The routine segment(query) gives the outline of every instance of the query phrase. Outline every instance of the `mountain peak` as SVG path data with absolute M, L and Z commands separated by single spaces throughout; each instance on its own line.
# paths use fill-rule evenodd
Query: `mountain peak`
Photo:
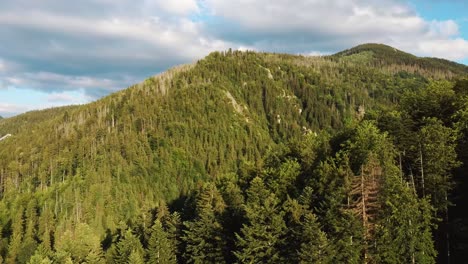
M 331 58 L 340 61 L 356 63 L 369 65 L 375 67 L 391 68 L 393 69 L 397 68 L 406 71 L 416 73 L 430 77 L 434 77 L 434 75 L 441 74 L 445 76 L 456 76 L 468 74 L 468 66 L 444 59 L 425 57 L 419 57 L 384 44 L 372 43 L 365 43 L 337 53 L 331 56 Z
M 417 57 L 409 53 L 404 52 L 393 47 L 385 44 L 377 43 L 365 43 L 346 50 L 340 52 L 334 55 L 346 56 L 362 52 L 370 51 L 375 53 L 378 54 L 391 54 L 395 55 L 395 53 L 399 53 L 403 55 L 409 56 L 414 58 L 418 58 Z

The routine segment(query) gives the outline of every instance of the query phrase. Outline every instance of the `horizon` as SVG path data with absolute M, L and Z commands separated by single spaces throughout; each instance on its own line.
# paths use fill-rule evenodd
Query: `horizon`
M 131 88 L 132 84 L 128 86 L 119 90 L 87 102 L 79 103 L 74 103 L 47 107 L 36 109 L 30 109 L 26 111 L 21 113 L 17 113 L 10 115 L 6 115 L 4 116 L 0 114 L 0 118 L 1 117 L 5 119 L 17 116 L 23 114 L 31 112 L 39 111 L 43 110 L 52 109 L 70 106 L 79 106 L 86 105 L 111 95 L 119 91 Z M 274 54 L 287 54 L 297 56 L 317 57 L 330 56 L 343 51 L 348 50 L 345 49 L 332 54 L 301 54 L 283 53 L 279 52 Z M 137 84 L 142 82 L 148 78 L 167 71 L 172 68 L 177 67 L 184 64 L 178 64 L 180 65 L 175 65 L 155 74 L 146 77 L 133 84 Z M 237 51 L 246 52 L 246 51 L 260 53 L 275 53 L 273 52 L 264 51 L 256 50 L 241 50 L 237 49 Z M 369 44 L 373 44 L 384 45 L 393 48 L 393 47 L 383 43 L 364 43 L 348 48 L 351 49 L 363 45 Z M 209 53 L 216 52 L 222 52 L 230 50 L 230 48 L 226 50 L 217 50 Z M 442 59 L 444 58 L 430 57 L 418 57 L 419 58 L 427 58 Z M 455 61 L 447 60 L 449 61 L 457 63 L 464 65 L 468 67 L 468 64 L 460 63 Z M 208 54 L 199 60 L 203 59 L 210 54 Z M 402 50 L 398 51 L 406 52 Z

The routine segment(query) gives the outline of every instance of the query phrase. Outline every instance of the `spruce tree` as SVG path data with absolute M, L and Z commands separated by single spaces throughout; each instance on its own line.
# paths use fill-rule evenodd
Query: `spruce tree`
M 247 223 L 242 226 L 241 233 L 237 235 L 237 247 L 240 249 L 234 253 L 241 263 L 278 263 L 282 259 L 278 248 L 281 243 L 286 227 L 283 218 L 283 213 L 279 206 L 279 201 L 274 194 L 267 189 L 261 178 L 257 177 L 252 180 L 250 188 L 247 191 L 247 200 L 245 208 Z
M 303 224 L 302 225 L 302 231 L 301 242 L 299 253 L 299 263 L 331 263 L 330 258 L 330 252 L 328 243 L 329 243 L 325 233 L 321 230 L 316 218 L 314 214 L 309 212 L 305 215 Z
M 202 263 L 225 263 L 226 248 L 226 244 L 220 219 L 220 215 L 224 210 L 225 205 L 223 200 L 216 187 L 212 184 L 207 184 L 207 185 L 202 192 L 197 202 L 197 215 L 195 220 L 186 222 L 184 223 L 185 227 L 183 239 L 186 245 L 185 258 L 188 263 L 193 263 L 197 264 Z
M 131 229 L 127 229 L 122 235 L 122 238 L 117 243 L 115 247 L 115 251 L 111 259 L 112 262 L 118 264 L 124 264 L 129 263 L 130 257 L 133 252 L 133 257 L 136 258 L 139 256 L 143 256 L 144 252 L 143 248 L 139 239 L 133 234 Z
M 157 219 L 151 229 L 151 234 L 148 243 L 147 253 L 149 262 L 152 263 L 166 263 L 168 264 L 173 263 L 177 263 L 175 251 L 176 253 L 175 243 L 169 239 L 169 235 L 167 233 L 163 228 L 161 222 Z
M 128 262 L 126 263 L 137 264 L 143 264 L 145 263 L 143 258 L 139 250 L 132 250 L 128 258 Z M 159 262 L 154 262 L 156 263 L 158 263 Z M 154 263 L 153 262 L 149 262 L 152 263 Z M 163 261 L 162 263 L 164 263 Z
M 24 209 L 21 205 L 16 212 L 14 220 L 12 224 L 12 231 L 11 240 L 8 246 L 8 252 L 7 256 L 6 261 L 7 264 L 12 263 L 17 263 L 17 258 L 21 248 L 21 244 L 23 236 L 23 215 Z

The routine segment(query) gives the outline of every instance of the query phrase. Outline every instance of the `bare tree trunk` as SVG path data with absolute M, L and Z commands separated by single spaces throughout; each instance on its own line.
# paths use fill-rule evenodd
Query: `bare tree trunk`
M 422 196 L 425 197 L 425 181 L 424 176 L 423 159 L 421 143 L 419 144 L 420 160 L 420 164 L 421 176 L 422 192 Z
M 399 161 L 400 175 L 400 179 L 402 183 L 403 181 L 403 176 L 402 161 L 401 152 L 399 152 Z

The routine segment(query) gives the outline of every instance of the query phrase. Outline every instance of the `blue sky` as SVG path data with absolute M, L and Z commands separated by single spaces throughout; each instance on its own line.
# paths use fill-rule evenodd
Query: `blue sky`
M 468 0 L 326 0 L 247 0 L 239 1 L 217 0 L 83 0 L 74 2 L 59 0 L 1 0 L 0 8 L 0 116 L 11 116 L 31 110 L 70 104 L 80 104 L 89 102 L 143 80 L 148 77 L 176 65 L 196 61 L 214 50 L 245 49 L 302 54 L 330 54 L 363 43 L 371 42 L 384 43 L 420 56 L 440 57 L 468 64 Z

